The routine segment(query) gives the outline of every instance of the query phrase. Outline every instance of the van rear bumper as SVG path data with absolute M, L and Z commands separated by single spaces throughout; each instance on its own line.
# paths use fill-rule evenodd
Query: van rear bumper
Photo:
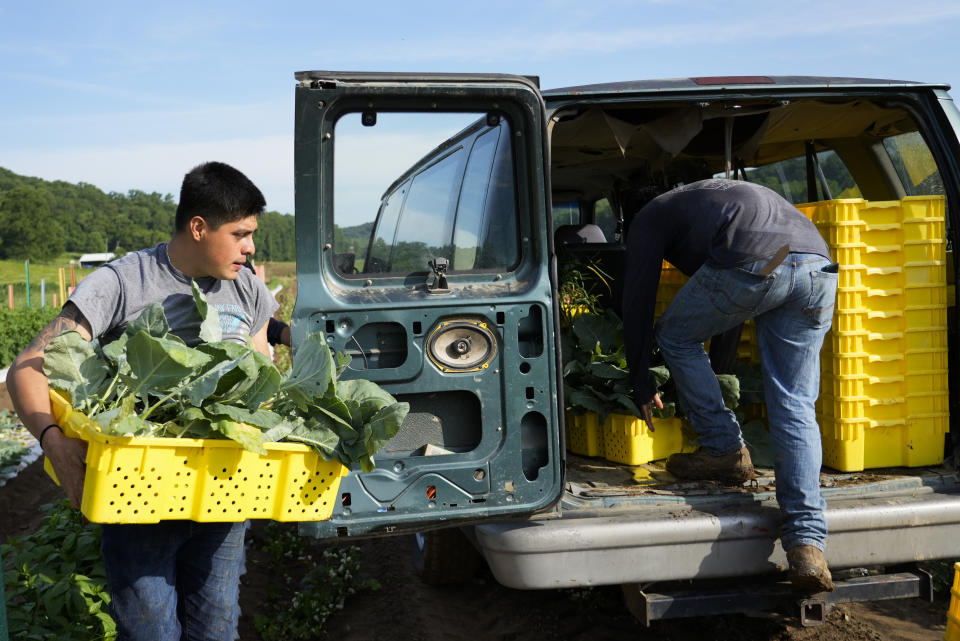
M 775 503 L 731 506 L 719 504 L 691 507 L 677 504 L 646 507 L 611 508 L 606 511 L 567 509 L 552 518 L 475 525 L 475 541 L 499 583 L 518 589 L 548 589 L 672 580 L 751 576 L 775 573 L 786 569 L 786 557 L 778 538 L 779 511 Z M 860 497 L 828 501 L 827 517 L 829 532 L 825 557 L 832 568 L 885 566 L 941 558 L 960 558 L 960 491 L 946 493 L 923 487 L 908 495 Z

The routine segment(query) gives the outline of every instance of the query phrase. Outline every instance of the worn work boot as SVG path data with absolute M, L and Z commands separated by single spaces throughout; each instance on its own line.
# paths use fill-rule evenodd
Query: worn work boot
M 830 592 L 834 590 L 834 586 L 831 575 L 821 550 L 814 546 L 806 545 L 801 545 L 787 550 L 787 557 L 790 567 L 788 577 L 794 588 L 806 592 L 814 593 L 819 592 Z
M 754 469 L 747 447 L 743 447 L 738 450 L 718 456 L 712 455 L 702 449 L 692 453 L 677 453 L 670 456 L 666 464 L 666 469 L 677 478 L 696 480 L 711 480 L 729 482 L 741 482 L 757 478 Z

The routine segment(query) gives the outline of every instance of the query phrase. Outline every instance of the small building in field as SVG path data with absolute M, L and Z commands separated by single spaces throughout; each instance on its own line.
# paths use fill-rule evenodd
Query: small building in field
M 112 252 L 107 252 L 103 253 L 94 253 L 84 254 L 80 257 L 78 262 L 82 268 L 93 268 L 98 267 L 111 261 L 116 258 L 116 254 Z

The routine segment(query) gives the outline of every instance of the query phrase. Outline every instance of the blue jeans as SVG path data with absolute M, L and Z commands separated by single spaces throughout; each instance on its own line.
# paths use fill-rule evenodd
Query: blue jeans
M 166 521 L 148 525 L 102 525 L 102 549 L 111 601 L 111 613 L 117 624 L 119 641 L 234 641 L 237 622 L 240 567 L 243 561 L 245 523 L 199 523 L 191 521 Z
M 800 545 L 813 545 L 823 550 L 827 529 L 819 478 L 822 456 L 820 436 L 814 405 L 819 393 L 820 366 L 819 353 L 832 320 L 839 266 L 816 254 L 791 254 L 767 277 L 758 273 L 770 259 L 724 270 L 703 265 L 677 294 L 655 327 L 655 336 L 678 390 L 679 400 L 704 449 L 711 454 L 725 454 L 743 447 L 742 434 L 734 413 L 724 406 L 720 388 L 702 345 L 706 340 L 751 318 L 755 320 L 774 459 L 777 501 L 785 517 L 781 539 L 784 550 Z

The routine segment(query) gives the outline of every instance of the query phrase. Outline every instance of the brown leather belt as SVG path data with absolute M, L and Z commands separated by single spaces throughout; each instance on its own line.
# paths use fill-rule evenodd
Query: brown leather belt
M 783 245 L 770 260 L 767 264 L 766 264 L 757 272 L 759 275 L 766 276 L 772 273 L 786 258 L 789 255 L 790 251 L 789 245 Z

